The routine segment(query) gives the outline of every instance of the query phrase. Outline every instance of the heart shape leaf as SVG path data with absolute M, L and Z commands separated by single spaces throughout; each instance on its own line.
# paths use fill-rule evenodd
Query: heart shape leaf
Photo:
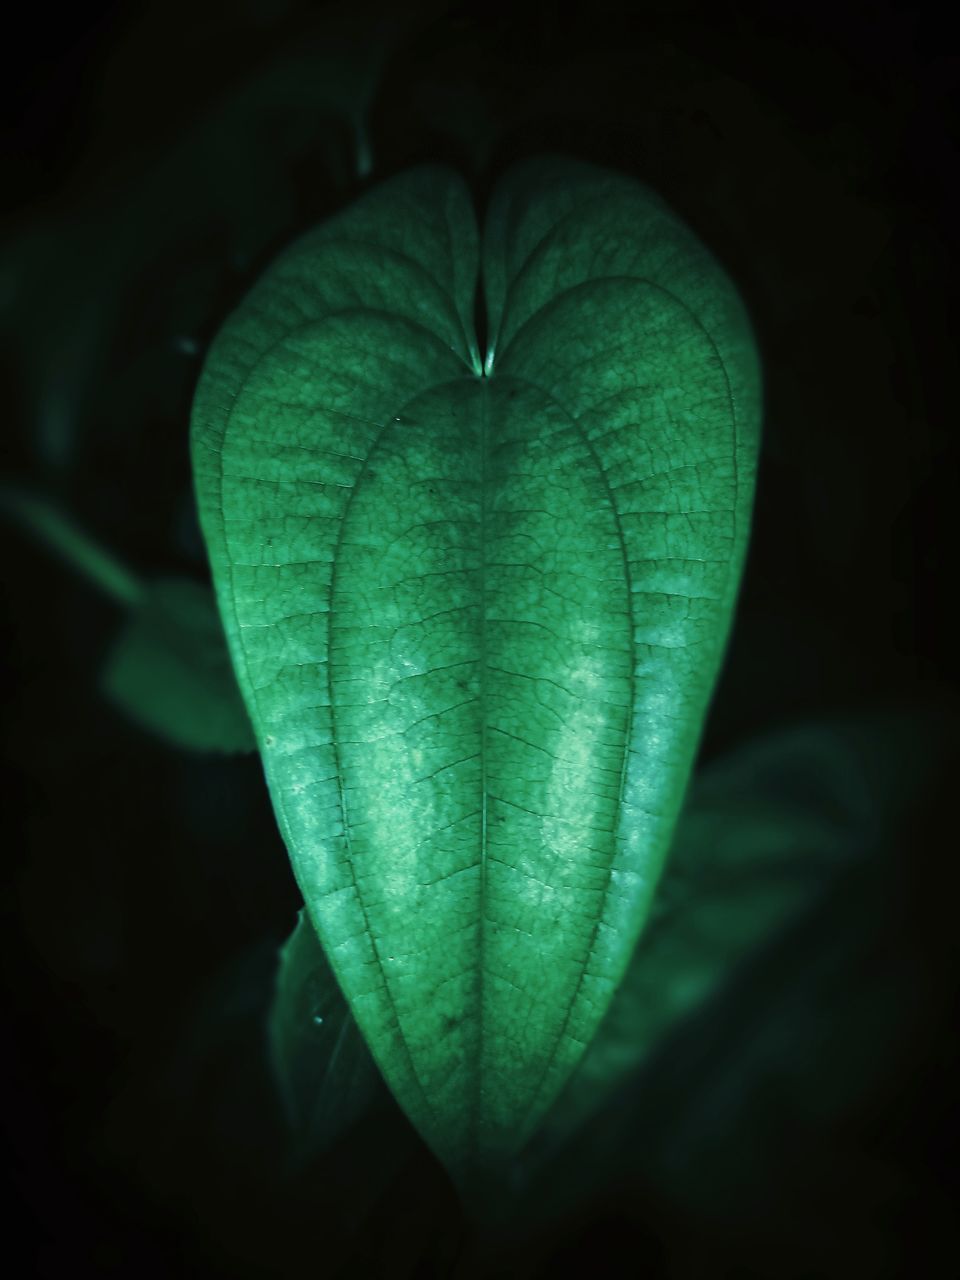
M 557 156 L 518 164 L 494 190 L 481 243 L 467 188 L 453 171 L 425 166 L 383 184 L 284 252 L 227 322 L 209 352 L 193 406 L 193 460 L 200 511 L 228 642 L 261 752 L 271 796 L 312 924 L 383 1076 L 416 1126 L 453 1172 L 497 1164 L 527 1142 L 584 1051 L 616 989 L 644 923 L 676 821 L 726 641 L 748 536 L 761 408 L 761 375 L 747 313 L 721 266 L 659 197 L 631 178 Z M 481 354 L 471 320 L 481 266 L 490 342 Z

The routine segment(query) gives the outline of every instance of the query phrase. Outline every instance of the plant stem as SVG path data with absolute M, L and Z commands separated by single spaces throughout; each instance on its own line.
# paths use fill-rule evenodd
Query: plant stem
M 144 587 L 141 581 L 109 551 L 95 541 L 49 500 L 22 490 L 3 486 L 0 490 L 0 510 L 59 555 L 76 570 L 88 578 L 102 591 L 116 601 L 128 607 L 136 605 L 143 597 Z

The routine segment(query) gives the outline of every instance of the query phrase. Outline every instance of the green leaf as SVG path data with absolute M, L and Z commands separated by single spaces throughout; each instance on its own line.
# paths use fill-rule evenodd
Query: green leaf
M 306 914 L 301 910 L 294 931 L 280 952 L 276 991 L 269 1018 L 269 1038 L 273 1064 L 300 1159 L 326 1151 L 375 1101 L 381 1084 L 380 1076 Z
M 209 588 L 188 579 L 166 579 L 147 584 L 49 498 L 18 484 L 0 486 L 0 512 L 22 527 L 129 613 L 100 673 L 101 690 L 117 707 L 142 727 L 177 746 L 199 751 L 244 752 L 256 749 L 249 719 L 238 689 L 215 599 Z
M 274 806 L 309 913 L 344 994 L 387 1082 L 416 1126 L 456 1175 L 504 1160 L 529 1139 L 595 1033 L 646 919 L 680 805 L 728 632 L 748 534 L 760 413 L 760 371 L 746 314 L 724 271 L 660 199 L 636 181 L 569 160 L 551 158 L 517 165 L 494 192 L 484 237 L 483 268 L 491 341 L 484 361 L 471 325 L 481 246 L 466 187 L 452 171 L 426 166 L 387 182 L 283 253 L 226 323 L 210 351 L 193 406 L 193 458 L 200 513 L 231 653 L 256 733 Z
M 134 607 L 107 659 L 100 677 L 104 693 L 139 725 L 176 746 L 198 751 L 243 752 L 256 749 L 248 715 L 238 690 L 215 600 L 209 588 L 188 579 L 169 579 L 150 583 Z

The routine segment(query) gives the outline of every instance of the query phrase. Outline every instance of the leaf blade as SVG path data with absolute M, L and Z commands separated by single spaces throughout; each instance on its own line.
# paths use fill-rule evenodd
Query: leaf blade
M 452 1170 L 501 1161 L 529 1138 L 590 1039 L 622 973 L 649 906 L 719 664 L 747 533 L 727 533 L 737 442 L 711 344 L 689 309 L 629 279 L 586 278 L 558 288 L 557 263 L 505 243 L 499 305 L 495 253 L 486 254 L 494 326 L 514 325 L 490 379 L 483 379 L 469 321 L 478 249 L 460 181 L 431 169 L 389 183 L 282 258 L 217 340 L 198 390 L 194 415 L 194 458 L 200 504 L 222 611 L 280 824 L 314 926 L 384 1076 L 413 1121 Z M 705 496 L 703 510 L 684 511 L 676 480 L 657 483 L 635 414 L 650 405 L 651 376 L 686 393 L 686 460 Z M 721 581 L 703 594 L 658 588 L 638 639 L 628 562 L 657 534 L 651 563 L 660 565 L 677 541 L 675 515 L 681 523 L 682 574 L 715 559 Z M 487 234 L 521 187 L 539 230 L 559 217 L 549 184 L 541 192 L 520 173 L 495 197 Z M 610 485 L 615 462 L 630 482 L 679 504 L 677 511 L 623 512 Z M 581 212 L 598 208 L 596 193 L 562 217 L 580 239 L 573 274 L 588 275 L 601 232 Z M 617 235 L 628 235 L 635 183 L 573 166 L 569 182 L 622 193 Z M 660 366 L 644 382 L 635 376 L 648 336 L 660 333 Z M 676 441 L 677 404 L 654 424 L 663 439 Z M 740 491 L 748 515 L 756 421 Z M 692 663 L 648 658 L 702 646 Z M 610 387 L 619 388 L 621 419 L 611 426 Z M 681 730 L 671 727 L 670 697 L 683 709 Z M 539 283 L 526 260 L 549 264 Z M 669 351 L 660 329 L 687 344 Z M 709 288 L 733 291 L 721 271 Z M 649 517 L 628 533 L 624 515 Z M 592 341 L 592 368 L 577 358 Z M 610 435 L 630 444 L 611 454 Z M 647 774 L 632 761 L 647 752 Z

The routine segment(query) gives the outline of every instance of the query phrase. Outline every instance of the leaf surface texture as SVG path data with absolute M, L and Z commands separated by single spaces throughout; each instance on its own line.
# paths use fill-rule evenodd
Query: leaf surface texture
M 233 660 L 259 743 L 275 809 L 314 928 L 366 1040 L 398 1101 L 452 1170 L 499 1161 L 528 1140 L 593 1036 L 642 929 L 676 820 L 726 640 L 748 533 L 760 412 L 760 373 L 747 314 L 722 268 L 658 197 L 630 178 L 551 156 L 508 171 L 492 198 L 481 245 L 467 188 L 452 171 L 426 166 L 385 183 L 291 247 L 265 274 L 213 343 L 195 399 L 192 450 L 201 517 Z M 481 263 L 491 342 L 481 354 L 471 325 Z

